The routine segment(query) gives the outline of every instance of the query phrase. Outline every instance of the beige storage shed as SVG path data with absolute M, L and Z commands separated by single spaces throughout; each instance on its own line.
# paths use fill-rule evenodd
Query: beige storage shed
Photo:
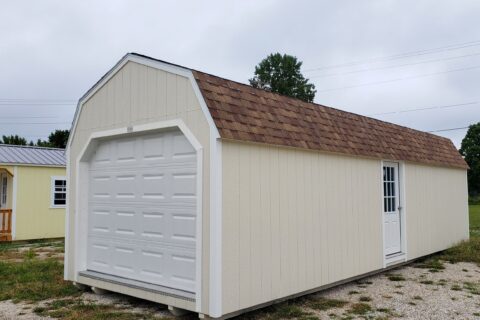
M 442 250 L 468 238 L 467 165 L 449 139 L 312 103 L 308 103 L 137 54 L 132 53 L 125 56 L 79 100 L 67 151 L 68 196 L 67 200 L 65 278 L 80 284 L 117 292 L 165 304 L 174 310 L 183 309 L 197 312 L 201 317 L 224 318 L 283 299 L 315 291 Z

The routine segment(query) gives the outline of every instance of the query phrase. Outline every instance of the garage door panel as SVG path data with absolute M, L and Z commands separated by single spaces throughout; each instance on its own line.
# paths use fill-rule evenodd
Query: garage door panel
M 164 241 L 166 240 L 165 234 L 168 227 L 169 222 L 165 217 L 165 213 L 157 209 L 145 208 L 140 210 L 142 217 L 140 220 L 139 229 L 139 234 L 141 239 L 148 240 L 158 239 Z
M 181 287 L 185 290 L 193 291 L 195 287 L 195 281 L 194 277 L 195 273 L 195 260 L 194 255 L 187 252 L 179 253 L 181 252 L 170 252 L 171 258 L 169 261 L 172 263 L 171 269 L 172 271 L 171 275 L 172 283 L 177 287 Z
M 100 239 L 89 237 L 88 244 L 88 250 L 87 265 L 97 271 L 102 272 L 108 273 L 111 268 L 110 262 L 112 261 L 111 257 L 112 253 L 109 241 L 105 239 L 100 238 Z
M 195 217 L 192 213 L 188 213 L 184 211 L 178 212 L 172 212 L 172 219 L 173 223 L 172 228 L 172 237 L 185 245 L 190 245 L 195 243 L 196 235 L 196 221 Z
M 112 161 L 112 152 L 111 150 L 113 146 L 110 144 L 104 144 L 100 143 L 97 147 L 93 157 L 91 161 L 95 166 L 99 168 L 108 166 Z
M 165 137 L 153 136 L 143 138 L 143 159 L 149 162 L 160 160 L 165 160 Z
M 116 144 L 117 151 L 116 154 L 114 152 L 116 162 L 119 163 L 123 163 L 136 161 L 136 140 L 134 139 L 123 139 L 125 140 L 118 141 Z
M 115 243 L 113 249 L 113 267 L 116 273 L 116 275 L 121 276 L 128 278 L 135 275 L 136 271 L 136 264 L 135 262 L 138 255 L 135 251 L 138 250 L 133 244 Z
M 179 133 L 175 133 L 171 136 L 173 136 L 172 147 L 172 157 L 173 159 L 184 158 L 189 158 L 194 159 L 195 157 L 195 150 L 194 150 L 189 142 L 183 134 Z
M 90 211 L 89 220 L 89 233 L 93 235 L 98 234 L 103 235 L 111 232 L 111 223 L 112 217 L 111 219 L 112 212 L 111 208 L 107 207 L 94 206 Z
M 195 288 L 196 216 L 197 191 L 196 152 L 181 132 L 177 131 L 166 132 L 100 142 L 90 163 L 89 184 L 89 235 L 87 257 L 87 269 L 113 275 L 194 292 Z

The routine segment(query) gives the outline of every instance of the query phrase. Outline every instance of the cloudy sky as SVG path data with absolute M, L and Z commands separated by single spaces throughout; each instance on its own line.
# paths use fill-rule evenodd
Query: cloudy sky
M 0 134 L 20 134 L 30 140 L 45 139 L 52 130 L 69 128 L 78 98 L 87 90 L 127 52 L 136 52 L 211 73 L 241 82 L 247 82 L 258 62 L 272 52 L 288 53 L 302 59 L 304 73 L 318 88 L 315 102 L 426 131 L 460 128 L 480 121 L 480 1 L 476 0 L 410 0 L 275 1 L 271 0 L 213 1 L 84 1 L 14 1 L 0 0 Z M 467 130 L 463 129 L 435 133 L 451 138 L 458 147 Z

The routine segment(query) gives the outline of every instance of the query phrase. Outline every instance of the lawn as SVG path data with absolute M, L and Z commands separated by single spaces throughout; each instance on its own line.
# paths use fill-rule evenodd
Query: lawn
M 470 226 L 470 235 L 473 237 L 480 237 L 480 204 L 476 204 L 478 205 L 471 205 L 469 206 Z

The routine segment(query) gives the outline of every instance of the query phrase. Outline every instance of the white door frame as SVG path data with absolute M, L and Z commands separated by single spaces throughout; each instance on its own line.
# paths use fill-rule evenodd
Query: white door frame
M 92 133 L 86 144 L 76 160 L 77 165 L 75 187 L 76 196 L 74 217 L 76 250 L 74 254 L 74 275 L 75 281 L 78 281 L 78 274 L 82 271 L 86 271 L 87 267 L 88 202 L 86 201 L 80 201 L 80 199 L 87 199 L 88 193 L 88 171 L 89 169 L 88 160 L 98 144 L 98 140 L 104 138 L 109 138 L 120 137 L 136 133 L 146 133 L 159 131 L 163 129 L 178 128 L 192 145 L 196 151 L 197 155 L 197 179 L 196 183 L 197 195 L 196 211 L 197 216 L 196 229 L 196 247 L 195 296 L 196 309 L 200 313 L 201 303 L 202 281 L 202 220 L 203 212 L 202 207 L 203 191 L 203 147 L 183 121 L 179 119 L 170 120 L 126 127 Z M 82 215 L 82 219 L 79 219 L 79 215 Z
M 406 211 L 407 213 L 405 190 L 405 164 L 403 161 L 387 160 L 382 160 L 380 163 L 380 194 L 382 233 L 382 235 L 383 268 L 387 267 L 397 263 L 407 261 L 407 242 L 406 219 Z M 391 256 L 387 256 L 385 248 L 385 218 L 384 209 L 383 176 L 383 166 L 389 163 L 394 163 L 398 164 L 398 200 L 399 198 L 398 204 L 400 208 L 399 212 L 400 216 L 400 252 Z

